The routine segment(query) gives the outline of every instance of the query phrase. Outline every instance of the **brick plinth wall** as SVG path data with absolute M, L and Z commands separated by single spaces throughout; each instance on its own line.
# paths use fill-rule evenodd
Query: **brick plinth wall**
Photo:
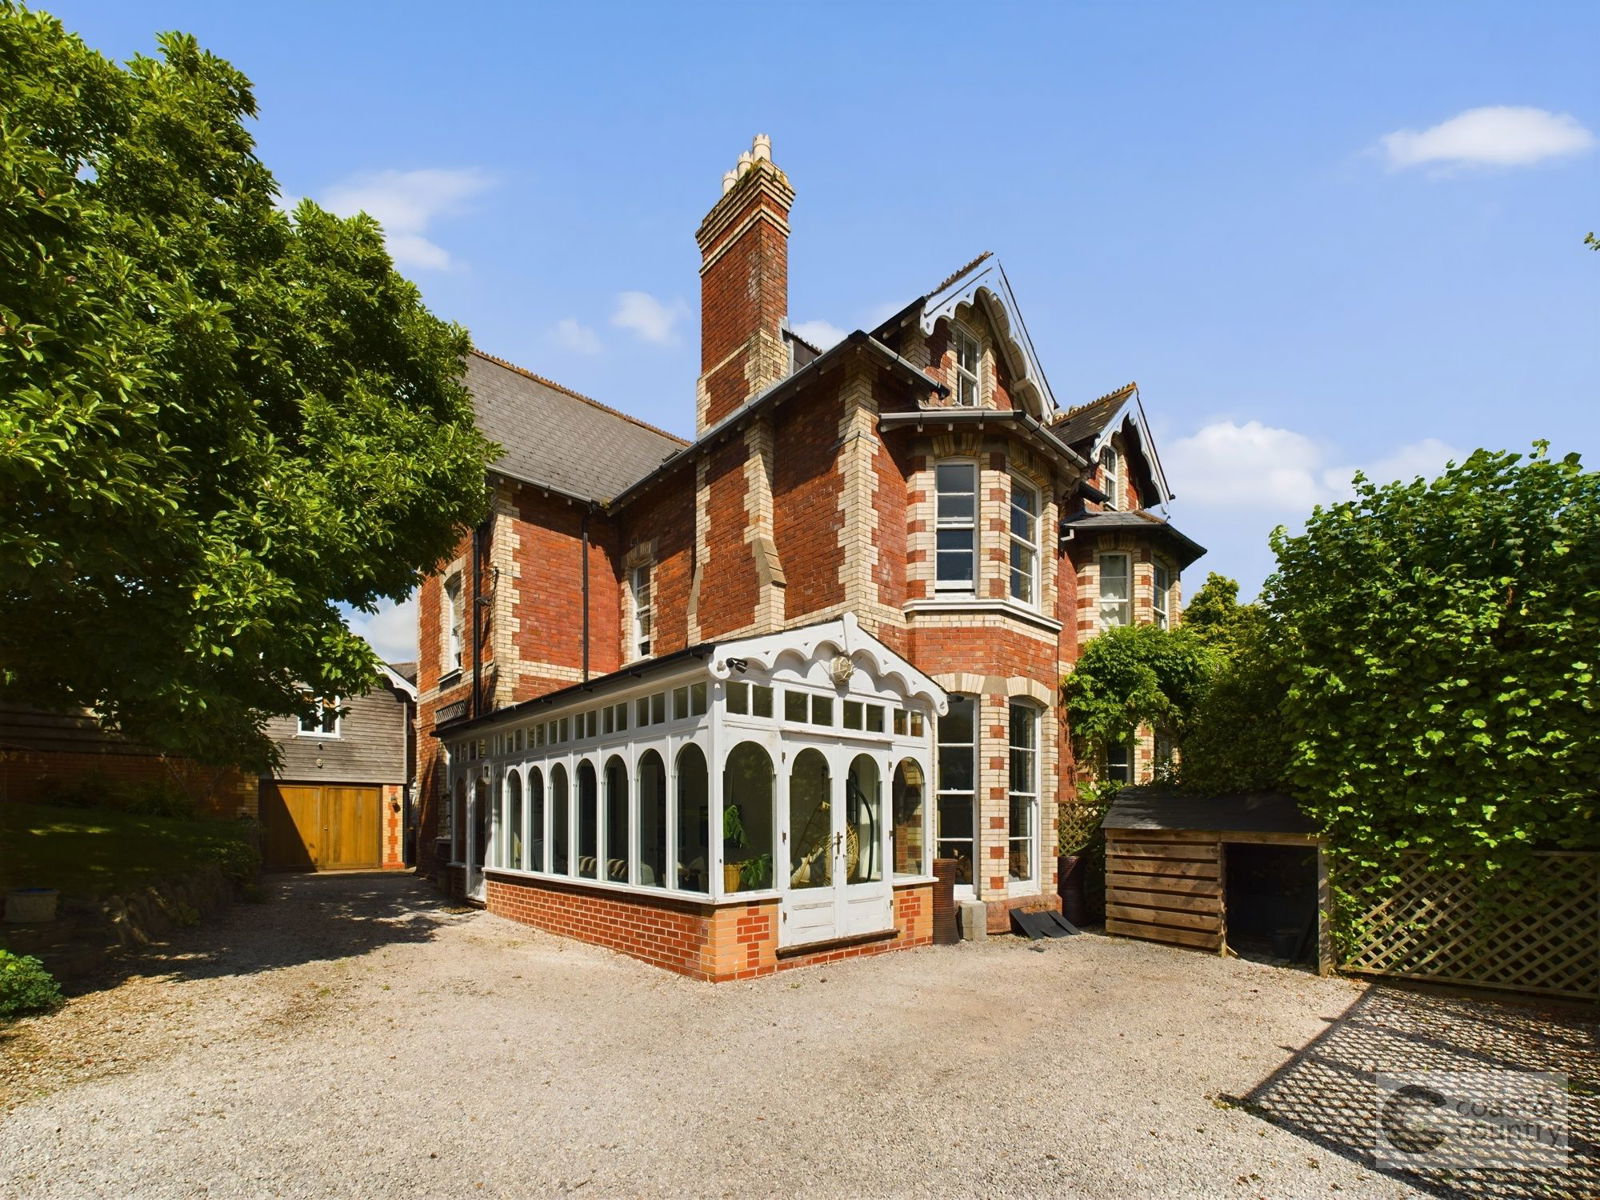
M 495 914 L 553 933 L 604 947 L 676 973 L 713 982 L 753 978 L 783 970 L 932 944 L 932 885 L 921 882 L 894 889 L 895 934 L 869 941 L 824 945 L 813 951 L 778 954 L 779 901 L 772 897 L 743 904 L 712 905 L 671 897 L 619 892 L 555 880 L 531 880 L 489 872 L 486 880 L 487 909 Z

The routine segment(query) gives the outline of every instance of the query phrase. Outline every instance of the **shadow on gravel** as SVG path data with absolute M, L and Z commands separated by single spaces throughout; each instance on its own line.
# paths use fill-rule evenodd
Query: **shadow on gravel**
M 442 897 L 427 880 L 410 874 L 387 872 L 264 876 L 265 903 L 239 903 L 200 926 L 173 932 L 166 941 L 113 960 L 105 969 L 71 989 L 77 994 L 101 990 L 133 977 L 168 977 L 186 979 L 243 976 L 290 966 L 360 956 L 386 946 L 430 941 L 441 924 L 471 912 Z
M 1484 1001 L 1384 985 L 1372 987 L 1326 1029 L 1245 1096 L 1221 1098 L 1336 1154 L 1368 1166 L 1430 1194 L 1452 1200 L 1485 1200 L 1489 1197 L 1600 1196 L 1600 1054 L 1593 1011 Z M 1457 1123 L 1454 1106 L 1483 1104 L 1472 1116 L 1504 1106 L 1507 1119 Z M 1568 1077 L 1565 1091 L 1547 1084 L 1530 1094 L 1529 1072 L 1557 1073 Z M 1567 1135 L 1567 1156 L 1535 1140 L 1552 1129 Z M 1416 1076 L 1379 1085 L 1377 1075 Z

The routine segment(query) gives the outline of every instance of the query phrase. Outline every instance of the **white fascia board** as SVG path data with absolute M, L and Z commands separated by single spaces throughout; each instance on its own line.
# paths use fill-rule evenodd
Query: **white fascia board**
M 418 692 L 414 685 L 385 664 L 380 663 L 380 670 L 390 685 L 407 696 L 414 702 L 418 700 Z

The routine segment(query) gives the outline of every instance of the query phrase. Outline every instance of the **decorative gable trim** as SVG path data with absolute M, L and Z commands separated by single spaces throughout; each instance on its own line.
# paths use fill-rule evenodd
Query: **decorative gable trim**
M 1095 437 L 1085 456 L 1091 466 L 1098 463 L 1100 451 L 1122 427 L 1125 421 L 1132 421 L 1138 439 L 1138 447 L 1147 464 L 1157 491 L 1157 503 L 1163 511 L 1174 496 L 1168 484 L 1150 432 L 1147 420 L 1137 388 L 1132 386 L 1127 397 Z
M 1053 420 L 1058 407 L 1035 352 L 1004 270 L 997 258 L 985 254 L 924 299 L 919 327 L 924 336 L 929 336 L 940 319 L 955 320 L 958 307 L 973 306 L 986 316 L 999 336 L 998 348 L 1006 355 L 1013 378 L 1012 391 L 1033 416 L 1045 421 Z
M 944 689 L 900 655 L 861 628 L 855 614 L 847 611 L 840 619 L 798 629 L 717 644 L 708 667 L 713 678 L 724 680 L 731 677 L 730 659 L 736 659 L 767 672 L 774 671 L 782 657 L 808 662 L 827 658 L 836 682 L 843 687 L 853 669 L 862 668 L 878 679 L 889 680 L 900 694 L 927 702 L 939 716 L 947 713 L 948 703 Z

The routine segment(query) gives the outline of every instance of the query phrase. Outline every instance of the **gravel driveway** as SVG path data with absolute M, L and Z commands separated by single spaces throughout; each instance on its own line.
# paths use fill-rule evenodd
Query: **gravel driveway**
M 7 1196 L 525 1196 L 583 1191 L 584 1196 L 1057 1196 L 1382 1197 L 1420 1194 L 1226 1100 L 1248 1096 L 1364 993 L 1352 983 L 1092 935 L 1031 947 L 1016 939 L 900 953 L 737 984 L 703 985 L 484 914 L 446 908 L 423 882 L 401 875 L 291 877 L 274 884 L 275 898 L 181 935 L 139 975 L 0 1033 L 0 1194 Z

